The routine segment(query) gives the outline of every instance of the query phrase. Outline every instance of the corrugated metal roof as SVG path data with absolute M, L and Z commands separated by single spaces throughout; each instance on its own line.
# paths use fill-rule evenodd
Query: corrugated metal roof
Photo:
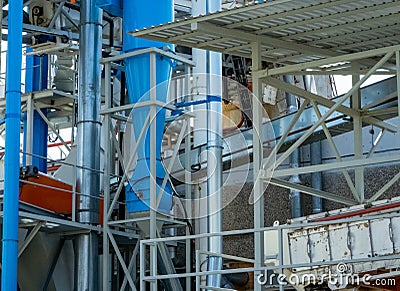
M 272 0 L 240 7 L 152 27 L 130 33 L 135 36 L 192 47 L 227 53 L 247 57 L 251 56 L 251 42 L 260 41 L 264 60 L 280 64 L 294 64 L 344 54 L 365 51 L 399 44 L 400 34 L 400 1 L 393 0 Z

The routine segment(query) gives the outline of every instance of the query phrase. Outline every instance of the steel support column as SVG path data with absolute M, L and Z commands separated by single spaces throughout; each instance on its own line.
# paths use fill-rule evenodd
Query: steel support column
M 103 228 L 103 264 L 102 268 L 103 272 L 102 285 L 102 290 L 106 291 L 110 290 L 111 285 L 110 270 L 109 247 L 109 241 L 107 233 L 109 229 L 107 213 L 108 214 L 110 199 L 110 175 L 111 163 L 114 162 L 112 158 L 115 154 L 111 155 L 111 147 L 110 134 L 111 130 L 110 121 L 110 114 L 105 114 L 103 121 L 103 126 L 105 126 L 105 136 L 103 137 L 105 141 L 104 155 L 104 165 L 103 188 L 104 193 Z M 107 109 L 111 107 L 111 63 L 105 63 L 105 106 Z
M 192 180 L 190 168 L 191 168 L 190 151 L 191 153 L 191 132 L 190 119 L 189 117 L 185 118 L 187 123 L 185 139 L 185 187 L 185 201 L 187 201 L 185 207 L 187 212 L 187 216 L 186 218 L 189 223 L 192 224 L 192 207 L 193 209 L 192 200 Z M 191 240 L 187 239 L 185 242 L 186 268 L 186 272 L 189 273 L 191 272 L 192 259 L 191 244 Z M 186 95 L 189 96 L 190 92 L 190 83 L 191 68 L 189 66 L 185 66 L 185 76 L 186 74 L 185 83 Z M 186 291 L 191 291 L 191 279 L 189 276 L 186 280 Z M 189 228 L 187 226 L 186 231 L 186 235 L 191 235 Z
M 264 203 L 263 182 L 260 176 L 260 171 L 262 168 L 263 153 L 262 134 L 262 109 L 260 105 L 262 96 L 262 81 L 253 74 L 262 69 L 261 54 L 261 46 L 259 42 L 254 42 L 252 46 L 252 62 L 253 84 L 253 100 L 252 104 L 253 116 L 253 176 L 254 186 L 253 190 L 254 202 L 254 254 L 255 262 L 254 266 L 257 268 L 263 266 L 264 256 L 264 237 L 263 233 L 259 231 L 264 225 Z M 263 287 L 259 284 L 255 284 L 254 289 L 256 291 L 261 291 Z M 262 272 L 254 272 L 254 278 L 256 278 Z
M 354 159 L 363 159 L 363 152 L 362 129 L 362 118 L 360 114 L 355 115 L 357 116 L 353 116 L 353 122 L 354 144 Z M 358 194 L 358 199 L 360 203 L 364 202 L 364 167 L 357 167 L 353 170 L 355 170 L 355 187 Z M 353 92 L 351 99 L 351 106 L 353 110 L 358 111 L 361 109 L 361 97 L 360 88 L 359 88 Z M 360 80 L 360 76 L 353 72 L 352 77 L 352 84 L 353 86 Z M 358 63 L 352 63 L 352 71 L 358 71 L 359 67 Z
M 150 118 L 150 140 L 152 141 L 150 144 L 150 239 L 153 239 L 157 237 L 157 198 L 156 165 L 156 140 L 157 132 L 156 117 L 157 109 L 155 104 L 150 106 L 149 114 Z M 156 54 L 151 52 L 150 57 L 150 101 L 157 102 L 157 96 L 156 85 L 157 87 L 156 72 L 157 67 L 156 64 Z M 157 245 L 150 246 L 150 258 L 157 258 Z M 150 275 L 152 276 L 156 275 L 157 271 L 157 265 L 150 265 Z M 150 283 L 150 291 L 157 291 L 157 281 L 155 281 Z M 142 273 L 145 270 L 141 270 Z

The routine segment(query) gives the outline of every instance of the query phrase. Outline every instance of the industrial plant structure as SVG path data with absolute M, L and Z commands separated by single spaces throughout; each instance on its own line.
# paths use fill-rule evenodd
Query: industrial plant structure
M 1 0 L 0 110 L 0 219 L 2 227 L 1 290 L 43 291 L 152 290 L 400 290 L 400 118 L 400 2 L 395 0 L 184 0 Z

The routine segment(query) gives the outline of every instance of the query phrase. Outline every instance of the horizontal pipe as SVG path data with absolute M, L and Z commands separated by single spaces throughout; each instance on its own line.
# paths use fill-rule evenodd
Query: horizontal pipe
M 50 144 L 49 143 L 48 148 L 59 147 L 64 145 L 64 144 L 60 142 L 61 143 L 56 143 Z M 65 144 L 70 145 L 71 143 L 71 141 L 66 141 Z

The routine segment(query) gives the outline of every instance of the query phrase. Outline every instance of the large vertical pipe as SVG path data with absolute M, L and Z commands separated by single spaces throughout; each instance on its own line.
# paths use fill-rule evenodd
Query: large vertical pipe
M 192 58 L 196 65 L 193 69 L 193 87 L 191 88 L 194 93 L 193 99 L 204 99 L 204 97 L 207 93 L 206 88 L 206 80 L 205 76 L 206 70 L 206 51 L 204 50 L 192 48 Z M 196 105 L 196 110 L 192 113 L 196 115 L 193 121 L 193 128 L 194 132 L 193 137 L 193 146 L 197 147 L 205 144 L 207 139 L 206 129 L 207 125 L 207 119 L 203 117 L 206 110 L 206 104 Z M 206 14 L 206 5 L 204 0 L 192 0 L 192 16 L 197 16 Z M 195 186 L 196 192 L 194 195 L 198 201 L 207 201 L 207 182 L 203 182 L 196 187 Z M 205 215 L 199 217 L 196 221 L 195 225 L 197 233 L 208 233 L 208 217 Z M 208 250 L 208 238 L 202 238 L 197 240 L 196 239 L 197 248 L 204 251 Z M 202 213 L 206 214 L 208 210 L 207 207 L 207 203 L 201 202 L 200 208 Z M 206 256 L 202 256 L 202 260 L 206 260 Z
M 194 144 L 195 146 L 207 143 L 206 147 L 207 151 L 207 193 L 203 194 L 200 191 L 201 199 L 207 194 L 207 218 L 199 218 L 199 231 L 213 233 L 222 231 L 222 225 L 221 201 L 222 193 L 222 102 L 212 102 L 207 104 L 206 109 L 199 106 L 196 109 L 198 116 L 195 120 L 194 126 L 196 133 L 194 137 Z M 196 66 L 193 71 L 195 77 L 194 84 L 194 88 L 199 95 L 199 98 L 204 98 L 204 94 L 222 96 L 222 85 L 221 81 L 222 67 L 221 54 L 197 49 L 193 49 L 192 53 Z M 221 1 L 199 0 L 193 0 L 192 12 L 193 16 L 215 12 L 221 9 Z M 204 241 L 200 241 L 200 248 L 215 253 L 222 253 L 222 237 L 212 237 L 208 239 L 206 246 Z M 220 270 L 223 266 L 221 257 L 211 256 L 208 261 L 208 271 Z M 209 275 L 207 278 L 207 286 L 219 288 L 221 284 L 221 275 Z M 207 119 L 203 118 L 204 110 L 207 109 Z
M 322 154 L 321 141 L 316 141 L 310 145 L 310 155 L 311 165 L 318 165 L 322 163 Z M 316 83 L 317 79 L 315 78 L 326 78 L 326 76 L 317 76 L 305 75 L 304 80 L 306 90 L 312 93 L 321 95 L 322 92 L 318 92 L 319 88 Z M 311 174 L 311 187 L 315 189 L 322 190 L 322 172 L 316 172 Z M 312 196 L 312 213 L 314 214 L 319 213 L 323 211 L 323 199 L 319 197 Z M 323 96 L 327 98 L 328 93 L 324 93 Z
M 209 233 L 217 233 L 222 231 L 222 187 L 223 183 L 222 178 L 222 152 L 223 148 L 222 113 L 222 101 L 212 102 L 207 104 L 207 172 L 208 212 L 208 229 Z M 206 71 L 207 73 L 207 89 L 209 95 L 213 95 L 222 96 L 222 63 L 221 54 L 213 52 L 207 51 Z M 209 251 L 213 253 L 222 254 L 222 237 L 209 237 Z M 211 256 L 208 261 L 208 267 L 209 271 L 222 270 L 222 258 L 217 256 Z M 206 13 L 212 13 L 221 10 L 221 1 L 209 0 L 206 3 Z M 211 275 L 207 277 L 207 285 L 212 287 L 221 288 L 221 275 Z
M 252 135 L 253 145 L 253 180 L 254 184 L 253 191 L 254 227 L 254 268 L 261 268 L 264 264 L 264 234 L 259 230 L 264 227 L 264 221 L 265 215 L 264 210 L 265 204 L 263 183 L 259 176 L 262 168 L 263 152 L 263 146 L 264 134 L 262 128 L 262 118 L 263 116 L 261 103 L 262 99 L 262 85 L 261 80 L 255 75 L 257 71 L 262 70 L 261 50 L 261 46 L 260 42 L 252 42 L 252 69 L 253 83 L 252 106 L 252 117 L 253 131 Z M 259 284 L 255 284 L 254 289 L 256 291 L 260 291 L 264 288 Z M 254 276 L 261 274 L 261 271 L 255 271 Z
M 19 175 L 20 159 L 19 154 L 20 146 L 21 92 L 21 72 L 22 50 L 22 15 L 23 9 L 22 0 L 9 1 L 8 20 L 8 34 L 12 36 L 8 40 L 7 59 L 6 68 L 7 72 L 6 77 L 6 113 L 5 117 L 6 129 L 5 154 L 4 195 L 4 206 L 2 252 L 2 271 L 1 290 L 13 291 L 17 290 L 18 234 L 18 215 Z
M 318 165 L 322 163 L 322 158 L 321 141 L 317 141 L 313 143 L 312 143 L 310 147 L 311 165 Z M 320 172 L 316 172 L 311 174 L 311 184 L 312 188 L 320 190 L 322 190 L 322 173 Z M 313 196 L 312 197 L 312 213 L 314 214 L 318 213 L 323 212 L 323 199 L 319 197 Z
M 299 191 L 295 190 L 290 190 L 291 215 L 293 219 L 294 218 L 300 217 L 303 215 L 302 200 L 301 194 Z M 297 149 L 291 154 L 290 159 L 290 167 L 293 168 L 298 168 L 300 163 L 300 153 L 299 149 Z M 300 179 L 299 175 L 292 175 L 289 180 L 289 181 L 293 183 L 300 184 Z
M 96 5 L 96 0 L 81 0 L 80 20 L 80 46 L 79 69 L 79 86 L 78 109 L 77 132 L 77 178 L 76 189 L 79 194 L 77 220 L 82 223 L 89 223 L 97 224 L 99 212 L 98 201 L 100 186 L 99 172 L 100 168 L 100 123 L 101 73 L 99 61 L 101 57 L 101 11 Z M 98 290 L 98 236 L 94 233 L 79 235 L 76 239 L 76 262 L 75 290 Z
M 151 123 L 156 125 L 156 139 L 151 139 L 152 126 L 146 128 L 146 136 L 140 143 L 138 147 L 138 161 L 129 185 L 126 190 L 127 208 L 129 213 L 148 211 L 150 207 L 151 187 L 156 186 L 156 192 L 160 192 L 160 186 L 165 176 L 165 171 L 161 162 L 161 149 L 165 120 L 165 109 L 157 108 L 157 117 L 151 119 Z M 172 61 L 168 58 L 160 55 L 146 54 L 125 59 L 125 68 L 128 93 L 130 103 L 149 101 L 153 99 L 163 102 L 167 101 L 168 91 L 172 68 Z M 123 50 L 127 52 L 152 47 L 173 49 L 173 45 L 133 37 L 125 34 L 133 30 L 173 21 L 173 0 L 154 0 L 150 3 L 158 9 L 153 9 L 145 2 L 137 0 L 124 0 L 123 25 L 124 31 Z M 143 124 L 152 110 L 149 106 L 134 109 L 132 114 L 134 118 L 133 127 L 137 140 L 143 128 Z M 172 205 L 172 188 L 169 181 L 164 188 L 164 192 L 159 205 L 158 210 L 165 213 L 169 213 Z M 155 159 L 156 159 L 155 171 L 151 173 L 151 148 L 154 144 Z M 156 178 L 157 185 L 151 184 L 151 178 Z M 154 70 L 149 70 L 152 64 Z M 149 92 L 153 87 L 157 89 Z
M 303 215 L 302 198 L 301 193 L 296 190 L 290 190 L 291 215 L 293 219 L 294 218 L 300 217 Z M 291 94 L 286 94 L 286 99 L 288 111 L 287 109 L 288 114 L 298 111 L 297 97 Z M 292 168 L 298 168 L 300 164 L 300 149 L 294 150 L 289 159 L 291 169 Z M 290 178 L 290 182 L 300 184 L 300 179 L 299 175 L 292 175 Z M 285 81 L 289 83 L 294 84 L 294 76 L 284 76 Z

